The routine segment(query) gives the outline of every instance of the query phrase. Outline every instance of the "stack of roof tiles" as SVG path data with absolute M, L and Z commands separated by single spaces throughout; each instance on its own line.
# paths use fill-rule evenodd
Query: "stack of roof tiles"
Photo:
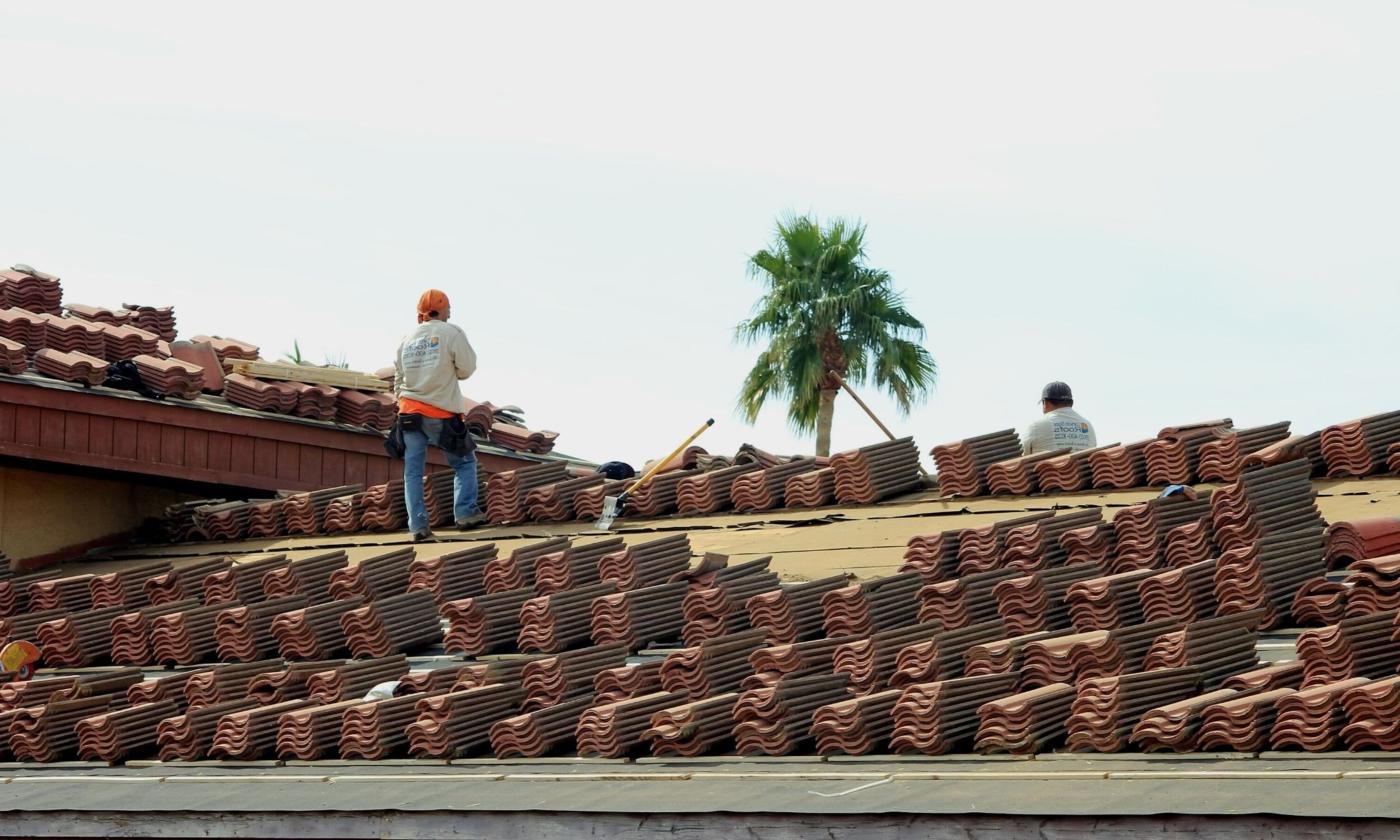
M 157 357 L 163 356 L 159 336 L 132 326 L 117 326 L 101 324 L 104 343 L 104 357 L 111 361 L 127 360 L 143 355 Z
M 1400 639 L 1396 639 L 1396 619 L 1400 612 L 1393 609 L 1373 614 L 1352 616 L 1332 626 L 1303 632 L 1296 642 L 1298 656 L 1304 665 L 1303 687 L 1311 687 L 1354 677 L 1378 678 L 1394 673 L 1400 660 Z
M 400 530 L 407 526 L 407 512 L 403 479 L 394 479 L 382 485 L 376 485 L 366 489 L 361 500 L 362 508 L 360 527 L 366 530 Z
M 416 590 L 411 592 L 380 598 L 341 616 L 341 623 L 351 654 L 359 658 L 388 656 L 393 653 L 414 651 L 442 641 L 443 633 L 436 606 L 431 593 L 424 590 Z
M 647 663 L 607 669 L 598 672 L 594 679 L 594 693 L 599 703 L 615 702 L 622 699 L 642 696 L 660 690 L 660 667 L 663 661 L 659 659 Z
M 338 390 L 329 386 L 307 383 L 293 382 L 292 384 L 297 394 L 297 401 L 291 413 L 296 416 L 319 421 L 332 421 L 337 417 Z
M 961 627 L 998 617 L 995 587 L 1000 582 L 1021 576 L 1021 570 L 1002 568 L 966 575 L 954 579 L 926 584 L 917 593 L 919 621 L 938 620 L 948 627 Z
M 25 344 L 8 338 L 0 337 L 0 373 L 15 374 L 23 373 L 27 368 L 30 352 Z
M 19 309 L 0 309 L 0 336 L 25 347 L 26 357 L 32 357 L 37 351 L 45 346 L 46 336 L 46 324 L 42 317 L 31 312 Z
M 306 608 L 285 612 L 274 617 L 270 625 L 270 631 L 277 640 L 279 652 L 285 659 L 322 659 L 348 652 L 348 644 L 340 621 L 341 616 L 363 605 L 362 599 L 355 598 L 323 603 L 313 602 Z
M 1074 565 L 1059 566 L 1037 571 L 1025 576 L 1013 577 L 996 583 L 993 590 L 997 611 L 1010 634 L 1017 635 L 1042 631 L 1067 630 L 1071 625 L 1071 606 L 1067 594 L 1070 588 L 1079 582 L 1100 577 L 1101 573 L 1097 564 L 1083 563 Z
M 112 620 L 127 610 L 121 606 L 115 606 L 70 613 L 37 626 L 35 633 L 46 664 L 56 667 L 80 667 L 92 665 L 109 657 L 112 643 L 110 628 Z
M 1348 722 L 1338 734 L 1351 751 L 1369 748 L 1388 750 L 1400 749 L 1400 677 L 1388 677 L 1349 689 L 1340 698 Z
M 622 666 L 625 662 L 627 651 L 623 645 L 603 645 L 574 650 L 550 656 L 538 657 L 525 663 L 515 676 L 525 693 L 521 706 L 524 711 L 547 708 L 562 701 L 580 696 L 592 697 L 599 672 Z M 502 675 L 501 680 L 513 681 L 509 675 Z M 459 684 L 469 681 L 459 678 Z
M 684 648 L 667 655 L 661 669 L 661 683 L 664 690 L 684 693 L 692 700 L 715 694 L 737 690 L 743 681 L 755 671 L 749 657 L 753 652 L 765 647 L 762 632 L 758 630 L 749 630 L 721 638 L 708 640 L 695 647 Z
M 1304 581 L 1322 575 L 1326 568 L 1323 520 L 1316 506 L 1306 463 L 1297 461 L 1246 472 L 1238 482 L 1215 491 L 1210 501 L 1216 543 L 1223 549 L 1216 572 L 1216 597 L 1220 614 L 1261 608 L 1267 609 L 1263 627 L 1274 627 L 1289 617 L 1293 600 Z
M 575 518 L 574 499 L 581 492 L 591 487 L 600 486 L 607 480 L 601 474 L 594 474 L 564 480 L 530 490 L 526 495 L 524 501 L 530 520 L 542 522 L 561 522 Z
M 1089 458 L 1092 487 L 1099 489 L 1124 489 L 1145 486 L 1147 482 L 1145 448 L 1154 442 L 1155 437 L 1131 443 L 1098 448 Z
M 964 747 L 976 735 L 980 721 L 977 709 L 994 699 L 1007 696 L 1015 691 L 1017 682 L 1015 674 L 995 674 L 959 678 L 909 686 L 903 692 L 892 710 L 891 750 L 902 754 L 919 753 L 931 755 L 945 754 Z
M 598 579 L 613 581 L 622 590 L 637 589 L 658 584 L 669 580 L 676 575 L 686 571 L 691 551 L 688 535 L 681 533 L 637 543 L 601 557 L 597 563 Z
M 811 733 L 815 738 L 817 751 L 824 755 L 838 754 L 861 755 L 873 752 L 888 741 L 894 726 L 892 710 L 902 693 L 900 689 L 891 689 L 840 701 L 818 708 L 813 715 Z
M 386 392 L 367 392 L 341 388 L 336 395 L 336 420 L 341 423 L 358 427 L 367 426 L 382 431 L 391 428 L 398 412 L 397 404 L 392 395 Z
M 526 600 L 520 609 L 520 630 L 517 636 L 519 650 L 555 653 L 589 640 L 592 632 L 592 601 L 596 598 L 616 592 L 616 584 L 605 582 L 572 590 L 567 590 Z
M 682 611 L 685 621 L 683 637 L 687 645 L 694 646 L 705 640 L 716 638 L 749 629 L 749 616 L 745 605 L 749 598 L 764 592 L 777 590 L 780 585 L 778 576 L 768 569 L 771 558 L 766 557 L 734 566 L 727 566 L 703 577 L 708 579 L 693 582 L 691 591 L 684 598 Z
M 485 594 L 484 570 L 489 563 L 497 557 L 498 551 L 494 544 L 485 544 L 446 553 L 435 558 L 419 558 L 410 563 L 408 589 L 425 589 L 431 591 L 439 603 Z
M 224 377 L 224 398 L 235 405 L 257 410 L 289 414 L 295 410 L 299 397 L 298 391 L 291 383 L 256 379 L 242 374 L 230 374 Z
M 920 487 L 922 483 L 916 446 L 911 438 L 907 437 L 840 453 L 831 457 L 831 466 L 834 471 L 836 501 L 845 504 L 870 504 Z
M 1076 694 L 1074 685 L 1062 683 L 1051 683 L 1016 694 L 988 701 L 978 708 L 979 724 L 976 735 L 975 750 L 984 753 L 1007 752 L 1015 754 L 1026 754 L 1042 751 L 1067 736 L 1067 725 Z
M 313 605 L 330 599 L 330 583 L 332 575 L 348 566 L 348 556 L 344 550 L 334 550 L 291 561 L 284 566 L 266 571 L 261 582 L 264 595 L 268 598 L 274 598 L 298 595 L 306 597 Z
M 985 481 L 987 492 L 993 495 L 1026 495 L 1036 492 L 1040 489 L 1038 475 L 1034 467 L 1041 462 L 1069 454 L 1069 449 L 1058 449 L 1049 451 L 1012 458 L 987 465 L 985 472 Z
M 705 472 L 685 478 L 677 484 L 677 509 L 682 514 L 695 514 L 712 513 L 731 507 L 731 493 L 734 482 L 747 473 L 762 472 L 757 463 L 744 463 Z
M 157 725 L 158 756 L 163 761 L 190 761 L 203 759 L 208 756 L 220 720 L 227 714 L 249 710 L 258 707 L 257 701 L 248 696 L 201 706 L 190 705 L 184 714 L 164 719 Z
M 1400 517 L 1382 517 L 1348 521 L 1333 522 L 1327 528 L 1326 556 L 1329 568 L 1339 568 L 1357 561 L 1400 554 Z
M 892 576 L 873 579 L 827 592 L 822 596 L 823 626 L 827 636 L 868 635 L 879 630 L 915 623 L 919 612 L 918 593 L 924 582 L 917 572 L 905 572 Z
M 1108 676 L 1140 670 L 1152 643 L 1161 634 L 1176 628 L 1176 623 L 1170 620 L 1033 640 L 1026 642 L 1021 650 L 1023 686 L 1041 686 L 1059 682 L 1074 683 L 1087 677 Z
M 643 733 L 649 728 L 653 715 L 685 701 L 685 696 L 678 693 L 656 692 L 644 695 L 595 705 L 581 713 L 576 726 L 575 737 L 579 755 L 586 757 L 621 758 L 644 747 Z
M 740 475 L 729 488 L 733 508 L 739 511 L 761 511 L 784 507 L 786 488 L 791 479 L 810 473 L 827 464 L 827 458 L 798 458 L 793 460 L 757 471 Z
M 215 634 L 218 656 L 225 661 L 242 662 L 253 662 L 276 653 L 278 646 L 277 638 L 272 634 L 272 623 L 279 615 L 308 607 L 310 602 L 303 596 L 288 596 L 245 605 L 228 606 L 215 616 Z
M 733 710 L 739 696 L 737 692 L 726 692 L 702 699 L 674 705 L 653 715 L 650 728 L 643 733 L 643 738 L 651 742 L 652 754 L 658 757 L 667 756 L 695 757 L 714 751 L 727 745 L 732 740 Z
M 1086 679 L 1076 685 L 1074 699 L 1067 722 L 1069 749 L 1080 752 L 1116 752 L 1125 748 L 1133 730 L 1146 712 L 1164 703 L 1187 699 L 1199 693 L 1200 677 L 1195 668 L 1185 667 L 1160 669 L 1124 675 Z
M 535 567 L 540 557 L 566 550 L 572 542 L 564 536 L 545 540 L 518 548 L 505 557 L 498 557 L 490 561 L 483 567 L 482 577 L 487 592 L 498 592 L 524 588 L 533 588 L 535 580 Z
M 155 334 L 165 341 L 170 342 L 176 340 L 176 320 L 173 306 L 156 307 L 122 303 L 123 308 L 129 313 L 127 317 L 128 323 Z
M 1004 639 L 1008 631 L 1001 620 L 992 620 L 950 629 L 940 629 L 931 635 L 912 641 L 897 652 L 894 663 L 894 671 L 888 683 L 895 687 L 904 687 L 913 684 L 953 678 L 963 675 L 967 652 L 977 645 Z
M 623 540 L 619 537 L 590 542 L 586 544 L 572 544 L 559 551 L 538 555 L 534 563 L 533 586 L 538 594 L 546 595 L 565 590 L 601 582 L 599 565 L 603 557 L 625 550 Z
M 132 359 L 141 377 L 142 384 L 161 395 L 186 399 L 197 398 L 204 387 L 204 374 L 202 368 L 197 365 L 172 358 L 164 359 L 149 355 L 139 355 Z
M 844 645 L 862 639 L 855 636 L 821 638 L 790 644 L 758 647 L 749 652 L 747 660 L 751 673 L 745 676 L 739 684 L 746 689 L 763 686 L 773 686 L 785 679 L 813 674 L 834 672 L 836 652 Z M 735 638 L 743 638 L 741 633 Z
M 1364 476 L 1389 469 L 1388 460 L 1390 448 L 1400 442 L 1400 411 L 1392 411 L 1345 423 L 1329 426 L 1322 430 L 1320 445 L 1329 476 Z
M 596 644 L 621 643 L 633 650 L 638 650 L 656 642 L 673 640 L 680 636 L 686 621 L 683 611 L 688 586 L 685 581 L 676 581 L 603 596 L 593 600 L 591 607 L 591 638 Z
M 1187 484 L 1195 480 L 1202 446 L 1230 433 L 1232 422 L 1229 418 L 1161 429 L 1156 440 L 1144 447 L 1147 481 L 1151 485 L 1170 484 Z
M 321 529 L 326 517 L 327 508 L 335 499 L 361 492 L 364 488 L 359 485 L 348 485 L 295 494 L 286 497 L 281 510 L 284 532 L 288 534 L 315 534 Z
M 1006 547 L 1006 538 L 1013 530 L 1048 519 L 1055 515 L 1051 510 L 1000 521 L 982 528 L 961 530 L 957 535 L 956 566 L 949 568 L 941 564 L 936 566 L 931 563 L 917 564 L 916 568 L 931 582 L 955 576 L 965 570 L 988 570 L 996 567 Z M 945 544 L 941 555 L 944 559 L 950 552 Z
M 493 474 L 488 478 L 485 505 L 485 511 L 490 523 L 499 524 L 525 521 L 528 517 L 525 499 L 528 493 L 535 488 L 557 483 L 567 478 L 567 469 L 563 463 L 553 462 Z
M 1202 444 L 1198 451 L 1196 478 L 1201 481 L 1235 481 L 1243 471 L 1245 458 L 1250 455 L 1287 438 L 1290 424 L 1287 420 L 1277 423 L 1240 430 L 1230 430 L 1220 433 L 1216 439 Z
M 75 318 L 66 318 L 43 313 L 39 317 L 44 323 L 43 347 L 65 352 L 77 352 L 100 358 L 107 359 L 107 349 L 103 326 Z
M 751 689 L 742 693 L 736 701 L 733 712 L 734 724 L 733 734 L 737 752 L 741 755 L 787 755 L 795 752 L 812 738 L 812 720 L 816 710 L 849 697 L 846 674 L 817 674 L 786 679 L 774 686 Z
M 46 348 L 38 350 L 34 355 L 34 365 L 37 372 L 52 378 L 91 386 L 102 385 L 106 378 L 108 364 L 104 359 L 80 352 L 65 352 Z
M 995 565 L 1027 571 L 1062 565 L 1069 561 L 1069 549 L 1062 544 L 1061 537 L 1067 532 L 1102 524 L 1102 513 L 1098 508 L 1058 514 L 1049 518 L 1037 520 L 1017 527 L 1004 530 L 1003 549 Z M 980 562 L 970 558 L 968 563 L 960 565 L 960 573 L 990 570 L 992 566 L 984 561 Z
M 37 313 L 60 314 L 62 307 L 62 288 L 60 278 L 25 265 L 16 264 L 11 269 L 0 271 L 0 301 L 7 307 L 15 307 Z
M 1039 461 L 1034 466 L 1039 488 L 1042 492 L 1073 492 L 1089 488 L 1092 482 L 1092 460 L 1095 455 L 1118 444 L 1114 443 L 1101 447 L 1076 451 Z
M 1114 555 L 1107 565 L 1107 571 L 1120 572 L 1161 567 L 1169 564 L 1180 565 L 1204 558 L 1189 556 L 1168 557 L 1168 539 L 1176 528 L 1209 521 L 1213 494 L 1203 493 L 1193 500 L 1180 495 L 1156 499 L 1121 509 L 1112 520 Z
M 592 694 L 584 694 L 546 708 L 507 718 L 499 719 L 491 726 L 489 734 L 492 749 L 498 759 L 519 756 L 529 758 L 541 757 L 573 743 L 580 716 L 595 702 Z
M 1356 561 L 1349 566 L 1351 572 L 1345 580 L 1344 613 L 1352 615 L 1361 615 L 1386 611 L 1400 608 L 1400 553 Z
M 1195 669 L 1204 687 L 1209 691 L 1222 686 L 1231 678 L 1254 670 L 1258 665 L 1257 647 L 1258 638 L 1257 625 L 1263 613 L 1256 611 L 1234 614 L 1198 620 L 1179 629 L 1160 634 L 1152 643 L 1143 660 L 1143 667 L 1149 670 L 1165 668 L 1191 667 Z
M 984 494 L 989 490 L 987 470 L 991 464 L 1018 458 L 1021 454 L 1021 441 L 1013 428 L 933 447 L 931 452 L 936 465 L 940 490 L 944 496 L 975 496 Z
M 547 453 L 553 450 L 558 433 L 550 431 L 534 431 L 512 423 L 493 422 L 487 437 L 491 442 L 513 450 L 541 454 Z
M 419 698 L 414 707 L 417 718 L 404 729 L 411 755 L 421 758 L 457 758 L 474 753 L 490 745 L 490 732 L 495 722 L 518 712 L 521 695 L 519 686 L 514 684 L 494 684 L 468 688 L 454 689 L 447 693 Z
M 784 501 L 789 508 L 813 508 L 831 504 L 835 499 L 835 470 L 831 467 L 821 467 L 814 470 L 794 476 L 788 479 L 784 489 Z
M 822 600 L 826 593 L 849 586 L 849 578 L 843 574 L 812 581 L 784 586 L 779 589 L 753 595 L 746 603 L 751 627 L 764 630 L 768 643 L 778 645 L 811 639 L 822 635 L 824 618 Z
M 260 348 L 250 343 L 231 338 L 203 335 L 196 335 L 190 340 L 195 343 L 209 343 L 221 362 L 225 362 L 229 360 L 246 360 L 251 361 L 260 359 Z
M 163 664 L 190 665 L 214 658 L 218 653 L 217 622 L 218 616 L 227 609 L 241 605 L 235 604 L 216 604 L 193 607 L 183 610 L 169 612 L 152 618 L 150 624 L 150 639 L 153 660 Z
M 1370 683 L 1369 679 L 1358 677 L 1306 688 L 1279 698 L 1275 704 L 1275 717 L 1269 738 L 1270 747 L 1277 750 L 1294 747 L 1313 752 L 1332 750 L 1341 737 L 1341 732 L 1349 721 L 1342 701 L 1347 693 Z
M 626 511 L 630 515 L 640 517 L 659 516 L 676 511 L 678 487 L 681 482 L 692 476 L 698 475 L 699 471 L 687 469 L 659 474 L 646 484 L 638 488 L 629 495 Z

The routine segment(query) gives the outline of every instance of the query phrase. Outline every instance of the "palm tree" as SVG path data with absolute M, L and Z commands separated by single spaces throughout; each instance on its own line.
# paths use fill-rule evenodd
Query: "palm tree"
M 832 419 L 839 382 L 828 373 L 833 371 L 853 385 L 872 382 L 892 396 L 903 416 L 924 399 L 936 380 L 937 364 L 922 345 L 924 325 L 907 311 L 887 272 L 865 265 L 864 224 L 834 220 L 824 230 L 815 218 L 804 216 L 779 219 L 773 244 L 749 257 L 748 269 L 766 287 L 751 316 L 736 327 L 736 339 L 748 346 L 764 339 L 768 344 L 745 379 L 737 405 L 747 422 L 753 423 L 770 395 L 787 399 L 789 426 L 801 435 L 816 431 L 816 455 L 829 455 Z

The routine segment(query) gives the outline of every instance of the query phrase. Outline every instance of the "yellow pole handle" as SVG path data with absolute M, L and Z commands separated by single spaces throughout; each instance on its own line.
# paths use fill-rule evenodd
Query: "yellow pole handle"
M 626 489 L 622 495 L 626 496 L 647 482 L 667 464 L 683 451 L 715 422 L 713 418 L 707 420 L 707 421 L 663 459 L 659 461 L 639 479 Z

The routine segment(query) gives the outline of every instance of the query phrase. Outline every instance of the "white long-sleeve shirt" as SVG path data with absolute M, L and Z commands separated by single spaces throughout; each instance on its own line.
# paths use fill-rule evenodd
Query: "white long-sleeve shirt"
M 1097 447 L 1095 431 L 1090 423 L 1070 407 L 1054 409 L 1031 423 L 1023 437 L 1023 452 L 1028 455 L 1060 449 L 1078 451 Z
M 457 414 L 465 413 L 466 408 L 458 382 L 469 378 L 477 368 L 477 357 L 464 332 L 458 325 L 431 319 L 420 324 L 401 341 L 395 360 L 394 392 L 397 397 L 415 400 Z

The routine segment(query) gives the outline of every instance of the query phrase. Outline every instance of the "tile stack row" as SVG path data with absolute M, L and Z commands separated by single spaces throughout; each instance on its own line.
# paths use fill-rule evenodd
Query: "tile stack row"
M 145 681 L 137 669 L 17 682 L 0 690 L 0 716 L 11 757 L 21 761 L 53 761 L 74 757 L 112 761 L 157 756 L 165 761 L 416 757 L 442 759 L 480 755 L 537 757 L 562 752 L 613 758 L 639 754 L 695 756 L 732 751 L 747 755 L 900 753 L 938 755 L 964 750 L 1029 754 L 1061 747 L 1080 752 L 1300 749 L 1398 749 L 1395 709 L 1400 708 L 1400 678 L 1384 673 L 1400 652 L 1342 667 L 1319 668 L 1333 653 L 1321 648 L 1297 662 L 1262 665 L 1247 655 L 1222 670 L 1209 653 L 1233 632 L 1253 640 L 1251 625 L 1208 620 L 1165 632 L 1161 626 L 1097 638 L 1041 638 L 1022 642 L 1026 666 L 990 673 L 971 673 L 989 645 L 934 627 L 906 630 L 892 656 L 876 637 L 769 645 L 754 631 L 736 632 L 629 666 L 625 645 L 606 644 L 511 659 L 459 663 L 414 673 L 402 655 L 300 662 L 264 658 L 196 668 Z M 885 662 L 909 659 L 911 650 L 938 650 L 918 677 L 895 679 Z M 363 693 L 383 681 L 398 681 L 392 697 L 367 701 Z M 1182 655 L 1171 654 L 1178 635 L 1187 644 Z M 1205 655 L 1192 658 L 1192 639 Z
M 291 562 L 275 556 L 207 573 L 197 594 L 161 565 L 126 571 L 107 581 L 49 579 L 25 587 L 34 609 L 78 609 L 80 616 L 42 622 L 59 655 L 100 644 L 98 606 L 120 598 L 128 636 L 140 626 L 184 624 L 184 634 L 151 633 L 151 644 L 177 657 L 206 646 L 201 601 L 228 604 L 214 622 L 231 628 L 215 644 L 255 661 L 276 651 L 326 659 L 357 647 L 354 674 L 401 675 L 405 692 L 429 695 L 380 709 L 333 690 L 291 689 L 309 669 L 276 663 L 276 674 L 227 699 L 202 687 L 220 685 L 220 665 L 184 678 L 182 694 L 195 684 L 199 702 L 252 702 L 227 721 L 228 710 L 207 713 L 210 747 L 179 756 L 360 755 L 345 745 L 348 731 L 388 756 L 539 755 L 575 748 L 583 755 L 702 754 L 732 748 L 744 754 L 860 752 L 1038 751 L 1064 744 L 1075 750 L 1328 748 L 1340 741 L 1357 748 L 1387 744 L 1395 704 L 1396 606 L 1347 619 L 1299 638 L 1299 662 L 1261 666 L 1255 653 L 1259 630 L 1304 582 L 1320 578 L 1325 542 L 1307 481 L 1308 463 L 1257 470 L 1201 499 L 1169 498 L 1122 511 L 1108 524 L 1097 510 L 1037 516 L 1010 526 L 915 538 L 909 547 L 912 568 L 897 576 L 850 584 L 841 578 L 780 588 L 762 561 L 734 566 L 716 556 L 688 569 L 689 548 L 674 536 L 623 547 L 614 537 L 579 546 L 559 537 L 502 556 L 486 544 L 428 560 L 386 555 L 352 569 L 333 553 Z M 527 652 L 523 659 L 493 660 L 404 676 L 394 648 L 424 644 L 430 610 L 447 618 L 449 650 Z M 21 758 L 72 754 L 79 720 L 126 709 L 115 699 L 92 715 L 67 707 L 53 711 L 55 751 L 18 741 Z M 626 667 L 627 651 L 680 634 L 690 645 L 657 661 Z M 1208 542 L 1211 556 L 1199 561 L 1183 548 L 1179 533 Z M 129 713 L 135 729 L 158 725 L 165 707 Z M 137 589 L 174 599 L 131 610 Z M 142 703 L 170 701 L 154 686 L 139 694 Z M 154 751 L 161 745 L 147 737 L 131 749 Z M 222 725 L 226 747 L 212 747 Z
M 1236 481 L 1246 469 L 1300 460 L 1309 464 L 1311 476 L 1362 476 L 1383 472 L 1400 472 L 1400 410 L 1332 426 L 1310 435 L 1290 437 L 1288 421 L 1237 430 L 1229 418 L 1164 428 L 1153 438 L 1127 443 L 1116 443 L 1081 451 L 1057 450 L 1023 456 L 1018 434 L 1009 429 L 933 447 L 932 453 L 937 469 L 940 489 L 944 496 L 1023 495 L 1032 493 L 1119 489 L 1213 481 Z
M 1364 476 L 1375 473 L 1395 470 L 1390 463 L 1392 451 L 1400 447 L 1400 411 L 1393 411 L 1327 427 L 1321 432 L 1320 447 L 1329 477 Z

